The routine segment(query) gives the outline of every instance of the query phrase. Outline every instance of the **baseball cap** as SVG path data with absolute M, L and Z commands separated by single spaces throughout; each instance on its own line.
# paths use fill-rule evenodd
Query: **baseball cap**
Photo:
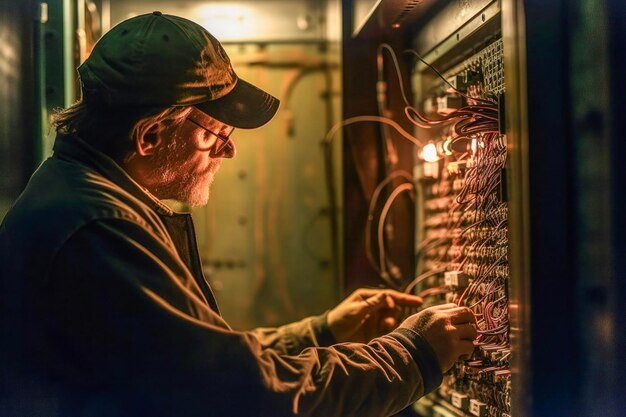
M 96 93 L 107 104 L 147 106 L 180 106 L 193 105 L 213 118 L 237 128 L 256 128 L 268 122 L 275 114 L 279 105 L 278 99 L 238 77 L 232 67 L 230 60 L 219 41 L 201 26 L 187 19 L 155 11 L 126 20 L 115 26 L 97 42 L 90 55 L 78 69 L 85 96 Z

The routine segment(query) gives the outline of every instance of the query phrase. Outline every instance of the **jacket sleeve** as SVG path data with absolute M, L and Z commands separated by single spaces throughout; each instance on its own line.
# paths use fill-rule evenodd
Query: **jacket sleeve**
M 327 318 L 328 312 L 318 316 L 308 317 L 299 321 L 281 326 L 276 328 L 258 328 L 251 331 L 257 338 L 264 349 L 268 348 L 274 350 L 283 355 L 296 355 L 306 348 L 311 347 L 327 347 L 335 343 L 334 338 L 328 326 Z
M 267 348 L 254 332 L 234 331 L 194 293 L 193 278 L 174 252 L 143 227 L 130 221 L 115 219 L 93 222 L 79 230 L 59 251 L 44 290 L 49 294 L 47 310 L 50 350 L 57 377 L 65 387 L 68 398 L 75 398 L 83 415 L 106 404 L 112 415 L 259 416 L 385 416 L 395 413 L 437 386 L 442 379 L 434 353 L 418 334 L 406 330 L 394 332 L 365 344 L 340 344 L 327 347 L 309 347 L 294 355 L 285 355 L 283 349 Z

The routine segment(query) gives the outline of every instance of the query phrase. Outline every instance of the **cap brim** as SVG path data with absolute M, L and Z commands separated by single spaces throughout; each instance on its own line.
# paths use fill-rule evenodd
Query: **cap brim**
M 271 120 L 277 111 L 279 106 L 279 100 L 260 89 L 245 81 L 239 78 L 234 88 L 226 95 L 215 100 L 207 101 L 195 104 L 195 107 L 216 119 L 224 123 L 240 129 L 250 129 L 259 127 L 265 124 Z

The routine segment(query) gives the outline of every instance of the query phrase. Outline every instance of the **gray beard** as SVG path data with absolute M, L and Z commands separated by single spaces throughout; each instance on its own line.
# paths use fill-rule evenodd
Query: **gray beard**
M 180 173 L 181 167 L 161 166 L 154 175 L 159 179 L 160 186 L 155 187 L 155 194 L 160 198 L 172 199 L 186 203 L 194 207 L 202 206 L 207 204 L 210 196 L 210 188 L 214 179 L 213 174 L 208 180 L 201 179 L 189 172 Z
M 210 188 L 214 180 L 215 166 L 214 164 L 218 164 L 217 160 L 211 164 L 207 170 L 213 172 L 208 179 L 203 175 L 196 175 L 187 170 L 185 166 L 181 166 L 179 154 L 181 150 L 175 139 L 164 149 L 155 155 L 156 168 L 152 174 L 154 178 L 158 179 L 157 184 L 153 189 L 153 193 L 160 199 L 172 199 L 186 203 L 194 207 L 202 206 L 208 203 L 210 192 Z

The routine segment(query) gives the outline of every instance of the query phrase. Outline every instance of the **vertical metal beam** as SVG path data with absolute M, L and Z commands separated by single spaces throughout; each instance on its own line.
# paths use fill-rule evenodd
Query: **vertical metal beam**
M 21 1 L 0 1 L 0 146 L 0 219 L 5 211 L 23 188 L 34 168 L 34 162 L 32 157 L 33 135 L 33 83 L 34 73 L 33 50 L 33 37 L 36 9 L 34 0 L 25 0 Z
M 75 11 L 74 4 L 71 0 L 48 0 L 48 19 L 45 25 L 44 38 L 43 68 L 44 90 L 45 94 L 44 98 L 46 118 L 52 113 L 54 109 L 66 107 L 74 101 L 75 95 L 74 32 L 75 22 L 74 15 Z M 42 157 L 49 153 L 52 147 L 52 142 L 54 138 L 53 132 L 43 139 L 42 150 Z M 44 126 L 44 131 L 49 132 L 49 126 Z
M 45 75 L 46 71 L 45 64 L 45 38 L 46 26 L 49 16 L 48 2 L 38 0 L 35 2 L 38 9 L 35 16 L 34 35 L 34 90 L 35 90 L 33 110 L 34 117 L 33 158 L 39 161 L 43 158 L 44 154 L 43 150 L 45 138 L 47 137 L 49 128 L 47 119 L 46 96 L 46 79 Z
M 507 177 L 510 194 L 509 214 L 510 252 L 510 304 L 511 344 L 513 348 L 512 363 L 512 403 L 511 414 L 518 417 L 529 416 L 531 405 L 531 361 L 530 326 L 531 322 L 530 295 L 530 246 L 529 177 L 528 144 L 529 140 L 528 123 L 528 110 L 525 15 L 523 3 L 516 0 L 502 0 L 502 24 L 504 51 L 506 86 L 506 130 L 509 147 L 509 163 L 511 174 Z

